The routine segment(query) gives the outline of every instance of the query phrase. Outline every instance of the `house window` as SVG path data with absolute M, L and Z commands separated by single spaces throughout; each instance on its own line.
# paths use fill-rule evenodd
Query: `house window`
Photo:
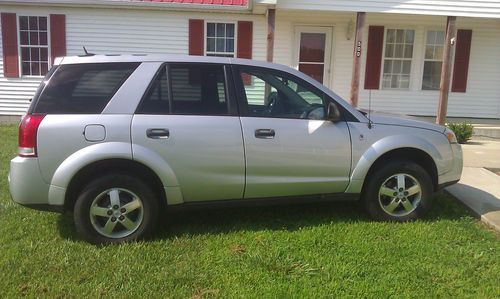
M 427 33 L 425 51 L 424 64 L 424 68 L 422 84 L 422 90 L 439 90 L 440 86 L 441 67 L 442 65 L 444 43 L 445 35 L 445 31 L 428 31 Z
M 387 89 L 408 89 L 410 81 L 411 65 L 413 54 L 414 34 L 414 30 L 402 29 L 387 29 L 386 34 L 385 48 L 383 73 L 382 88 Z
M 235 57 L 235 23 L 220 23 L 206 22 L 206 49 L 205 54 L 208 56 Z
M 47 17 L 41 16 L 19 16 L 19 37 L 20 41 L 19 45 L 21 56 L 21 75 L 28 76 L 43 76 L 48 72 L 49 66 L 48 28 L 47 21 Z

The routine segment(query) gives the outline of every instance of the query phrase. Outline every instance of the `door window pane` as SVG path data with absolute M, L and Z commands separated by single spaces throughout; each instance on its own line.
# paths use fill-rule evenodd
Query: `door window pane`
M 153 81 L 142 102 L 139 108 L 137 113 L 144 114 L 156 114 L 158 115 L 169 114 L 169 95 L 167 74 L 166 67 L 162 67 L 161 71 Z
M 321 83 L 323 83 L 325 57 L 326 35 L 325 33 L 311 33 L 301 32 L 300 35 L 299 64 L 298 66 L 300 71 L 306 74 Z
M 300 63 L 299 66 L 299 71 L 303 72 L 304 73 L 321 83 L 323 83 L 324 65 L 325 64 L 314 64 Z
M 187 65 L 173 65 L 169 67 L 172 93 L 172 114 L 178 114 L 203 115 L 227 115 L 228 113 L 223 66 L 219 65 L 210 65 L 191 64 Z
M 324 62 L 326 34 L 322 33 L 301 33 L 300 48 L 299 60 L 302 62 Z
M 307 87 L 298 80 L 286 74 L 269 73 L 262 69 L 243 69 L 240 73 L 241 77 L 251 77 L 252 85 L 245 85 L 244 87 L 248 105 L 249 116 L 302 119 L 324 119 L 325 115 L 325 107 L 322 94 L 314 89 Z

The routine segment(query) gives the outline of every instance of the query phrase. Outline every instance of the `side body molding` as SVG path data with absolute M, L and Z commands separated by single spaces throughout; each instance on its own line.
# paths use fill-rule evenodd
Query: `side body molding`
M 443 158 L 439 150 L 431 143 L 420 136 L 397 135 L 393 135 L 381 139 L 375 142 L 364 151 L 357 161 L 354 161 L 355 157 L 353 157 L 353 170 L 351 176 L 351 181 L 345 192 L 348 193 L 360 193 L 366 176 L 370 168 L 377 159 L 386 153 L 399 148 L 413 148 L 421 150 L 431 156 L 436 164 L 439 175 L 446 166 L 446 162 Z

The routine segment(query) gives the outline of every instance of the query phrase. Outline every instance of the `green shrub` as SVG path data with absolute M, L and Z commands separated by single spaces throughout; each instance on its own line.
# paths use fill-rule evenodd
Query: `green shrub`
M 459 143 L 466 143 L 471 137 L 473 133 L 473 126 L 470 124 L 466 122 L 461 122 L 463 123 L 449 123 L 445 125 L 454 132 L 456 136 Z

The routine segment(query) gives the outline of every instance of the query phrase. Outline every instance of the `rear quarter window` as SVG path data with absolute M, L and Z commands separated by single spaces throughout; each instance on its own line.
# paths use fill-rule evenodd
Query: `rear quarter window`
M 50 79 L 38 98 L 33 112 L 47 114 L 100 114 L 110 100 L 123 83 L 132 73 L 136 69 L 140 63 L 90 63 L 88 64 L 72 64 L 59 66 L 57 70 Z

